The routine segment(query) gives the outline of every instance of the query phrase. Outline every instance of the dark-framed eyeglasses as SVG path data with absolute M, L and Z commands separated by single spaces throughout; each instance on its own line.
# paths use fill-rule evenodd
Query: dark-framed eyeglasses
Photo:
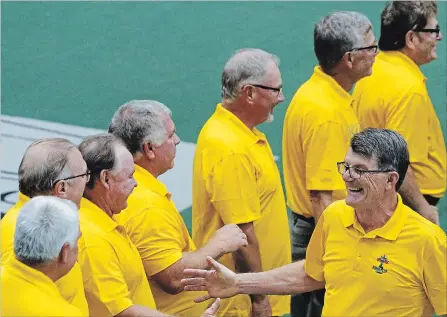
M 440 27 L 441 26 L 437 25 L 436 28 L 432 29 L 428 28 L 418 28 L 413 31 L 418 32 L 432 33 L 436 35 L 436 37 L 438 37 L 440 32 Z
M 52 184 L 52 188 L 59 182 L 61 181 L 73 179 L 80 177 L 84 177 L 85 175 L 86 179 L 85 181 L 87 184 L 90 179 L 91 171 L 87 170 L 88 171 L 82 174 L 72 176 L 60 179 L 55 180 Z
M 257 84 L 246 84 L 248 85 L 263 89 L 268 90 L 270 90 L 278 93 L 276 94 L 279 96 L 280 92 L 281 93 L 283 89 L 282 85 L 281 87 L 271 87 L 263 85 Z
M 342 175 L 344 175 L 347 171 L 349 174 L 350 178 L 355 179 L 360 179 L 363 174 L 370 173 L 383 173 L 395 171 L 396 170 L 391 169 L 379 170 L 366 170 L 355 167 L 350 166 L 345 162 L 337 162 L 337 166 L 338 172 Z
M 351 52 L 356 51 L 369 50 L 375 52 L 373 53 L 377 53 L 378 49 L 378 45 L 370 45 L 370 46 L 355 48 L 354 48 L 348 51 Z

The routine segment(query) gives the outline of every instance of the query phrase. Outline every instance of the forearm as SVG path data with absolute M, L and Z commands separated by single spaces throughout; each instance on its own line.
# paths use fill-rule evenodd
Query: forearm
M 238 294 L 254 294 L 277 295 L 285 295 L 302 293 L 324 288 L 325 283 L 320 281 L 315 280 L 306 274 L 304 268 L 304 261 L 300 261 L 265 272 L 255 273 L 237 274 L 237 282 Z
M 332 195 L 332 191 L 311 190 L 310 192 L 310 196 L 312 207 L 313 216 L 315 220 L 315 223 L 317 223 L 320 217 L 323 212 L 333 201 Z
M 419 212 L 423 209 L 428 207 L 428 203 L 425 199 L 421 193 L 419 188 L 417 184 L 415 176 L 410 165 L 405 176 L 404 181 L 399 191 L 405 204 L 414 210 Z

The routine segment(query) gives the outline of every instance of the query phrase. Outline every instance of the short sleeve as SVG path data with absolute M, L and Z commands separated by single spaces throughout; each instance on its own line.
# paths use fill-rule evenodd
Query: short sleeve
M 98 243 L 96 246 L 86 247 L 80 242 L 79 259 L 81 266 L 86 296 L 95 302 L 102 303 L 107 309 L 109 313 L 114 316 L 133 305 L 129 291 L 118 262 L 118 258 L 110 244 L 106 243 Z M 89 300 L 89 305 L 93 304 Z M 83 240 L 81 236 L 80 241 Z
M 311 277 L 316 280 L 321 281 L 325 281 L 324 271 L 323 258 L 325 251 L 325 244 L 326 236 L 324 228 L 325 216 L 325 212 L 323 212 L 313 232 L 306 252 L 305 269 L 306 273 Z
M 428 156 L 429 122 L 429 104 L 427 104 L 427 97 L 419 93 L 414 93 L 410 91 L 393 105 L 389 109 L 387 116 L 387 120 L 386 127 L 397 132 L 402 135 L 407 142 L 410 156 L 410 162 L 425 162 Z
M 306 135 L 303 143 L 304 145 L 306 167 L 306 190 L 345 190 L 345 185 L 340 174 L 338 173 L 336 163 L 343 160 L 349 147 L 349 131 L 346 131 L 341 124 L 334 122 L 326 122 L 316 126 Z
M 257 172 L 253 164 L 245 154 L 231 154 L 224 158 L 218 163 L 214 167 L 206 180 L 207 190 L 211 198 L 211 202 L 221 217 L 225 224 L 229 224 L 233 223 L 238 224 L 253 222 L 261 217 L 260 205 L 257 180 L 256 179 Z
M 152 276 L 162 271 L 181 259 L 183 255 L 183 250 L 188 242 L 181 229 L 184 224 L 179 222 L 176 216 L 167 210 L 157 207 L 147 208 L 124 224 L 131 240 L 137 248 L 139 252 L 147 275 Z
M 447 314 L 447 277 L 446 273 L 447 253 L 447 237 L 440 227 L 437 234 L 432 237 L 428 238 L 423 257 L 424 261 L 423 268 L 424 286 L 427 296 L 431 303 L 437 315 L 443 315 Z

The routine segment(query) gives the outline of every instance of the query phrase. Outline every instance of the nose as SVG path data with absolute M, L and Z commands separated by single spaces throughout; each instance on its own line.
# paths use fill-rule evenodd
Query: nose
M 278 101 L 281 102 L 283 102 L 285 100 L 284 95 L 282 89 L 279 93 L 278 97 Z
M 176 139 L 174 139 L 175 141 L 174 140 L 176 146 L 177 145 L 181 142 L 181 140 L 177 134 L 175 134 L 174 138 Z
M 348 170 L 346 170 L 342 175 L 342 177 L 343 181 L 348 182 L 352 180 L 352 179 Z
M 438 40 L 436 41 L 441 41 L 443 38 L 441 31 L 440 31 L 436 39 Z

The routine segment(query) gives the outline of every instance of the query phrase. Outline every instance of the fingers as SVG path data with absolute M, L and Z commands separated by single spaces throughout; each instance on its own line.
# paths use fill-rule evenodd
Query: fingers
M 204 295 L 199 297 L 198 297 L 194 299 L 195 304 L 196 303 L 200 303 L 210 299 L 212 297 L 208 295 Z
M 209 272 L 208 270 L 196 269 L 186 269 L 183 271 L 186 276 L 195 277 L 202 277 L 202 278 L 206 277 Z
M 224 266 L 219 263 L 212 258 L 211 256 L 207 256 L 206 259 L 209 265 L 215 269 L 215 270 L 219 272 L 220 270 L 221 272 L 221 268 L 224 267 Z
M 207 287 L 202 285 L 186 285 L 184 288 L 185 291 L 207 291 Z
M 220 307 L 220 298 L 217 298 L 214 302 L 205 312 L 212 315 L 216 314 L 217 312 Z
M 205 285 L 205 279 L 203 278 L 185 278 L 181 280 L 181 284 L 185 286 L 201 286 Z

